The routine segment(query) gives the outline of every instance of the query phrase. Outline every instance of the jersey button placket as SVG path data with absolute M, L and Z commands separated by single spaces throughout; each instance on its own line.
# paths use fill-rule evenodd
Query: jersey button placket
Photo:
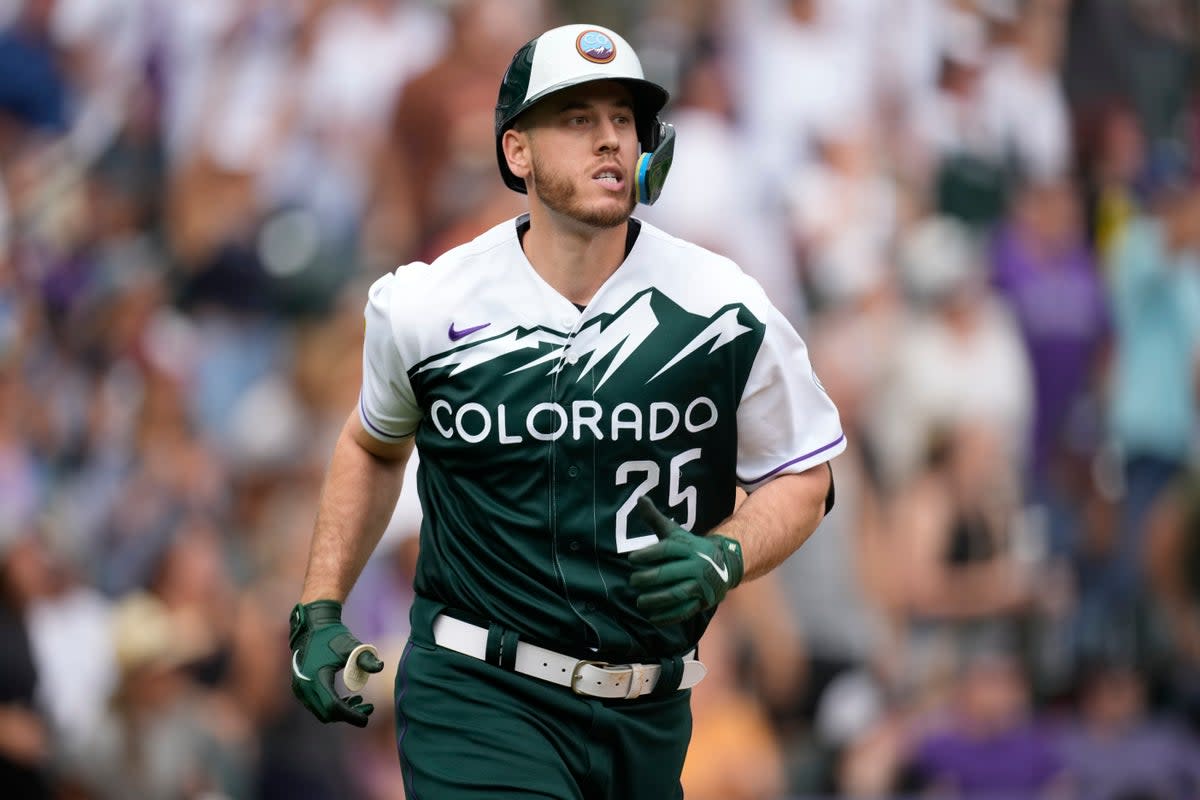
M 575 367 L 581 360 L 581 354 L 574 351 L 574 338 L 583 322 L 583 315 L 564 318 L 563 322 L 568 338 L 563 348 L 562 361 L 566 366 Z M 581 393 L 583 386 L 576 381 L 576 377 L 572 370 L 570 379 L 558 382 L 555 401 L 568 408 L 574 399 L 591 397 L 585 392 Z M 561 494 L 555 498 L 556 505 L 563 500 L 563 494 L 574 495 L 580 488 L 577 480 L 585 471 L 577 464 L 568 463 L 563 473 L 571 484 L 563 483 L 560 487 Z M 591 550 L 584 545 L 584 540 L 575 535 L 566 539 L 566 549 L 571 555 L 572 560 L 580 559 L 588 561 Z M 587 615 L 595 615 L 599 608 L 593 601 L 587 601 L 576 607 L 577 611 Z M 578 452 L 568 455 L 567 449 L 559 449 L 558 457 L 570 459 L 578 456 Z M 556 446 L 567 446 L 571 438 L 568 434 Z

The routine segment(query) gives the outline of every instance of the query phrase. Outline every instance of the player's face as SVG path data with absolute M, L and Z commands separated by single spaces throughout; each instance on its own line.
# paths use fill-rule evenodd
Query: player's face
M 634 169 L 639 151 L 630 91 L 617 82 L 605 81 L 573 87 L 549 98 L 537 108 L 530 128 L 530 174 L 527 185 L 540 202 L 553 211 L 592 227 L 609 228 L 624 224 L 636 205 L 634 190 Z

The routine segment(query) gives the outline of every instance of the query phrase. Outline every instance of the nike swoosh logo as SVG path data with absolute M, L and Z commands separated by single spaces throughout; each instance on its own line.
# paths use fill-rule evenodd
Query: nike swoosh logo
M 293 652 L 292 667 L 294 673 L 296 677 L 304 681 L 311 681 L 312 679 L 301 672 L 297 660 L 299 650 Z
M 723 582 L 728 583 L 729 579 L 729 572 L 728 567 L 719 567 L 708 554 L 700 553 L 696 553 L 699 557 L 707 561 L 711 565 Z
M 492 323 L 489 322 L 478 325 L 457 330 L 452 322 L 448 330 L 448 336 L 451 341 L 457 341 L 469 335 L 485 328 L 489 327 Z

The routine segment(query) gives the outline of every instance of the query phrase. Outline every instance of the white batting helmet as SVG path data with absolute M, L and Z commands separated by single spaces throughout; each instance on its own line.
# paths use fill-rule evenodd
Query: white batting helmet
M 495 110 L 495 132 L 498 163 L 505 184 L 515 191 L 526 193 L 525 182 L 509 170 L 501 144 L 502 136 L 524 111 L 554 92 L 591 81 L 616 80 L 626 84 L 633 94 L 635 121 L 639 142 L 644 152 L 654 152 L 662 135 L 658 114 L 669 98 L 669 93 L 661 86 L 645 79 L 640 60 L 631 46 L 617 33 L 597 25 L 573 24 L 551 29 L 527 43 L 516 52 L 502 80 Z

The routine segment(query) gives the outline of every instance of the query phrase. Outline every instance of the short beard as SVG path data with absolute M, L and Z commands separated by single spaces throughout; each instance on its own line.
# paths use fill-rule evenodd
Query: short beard
M 601 209 L 588 208 L 577 199 L 577 189 L 569 178 L 546 168 L 534 154 L 532 161 L 531 177 L 534 190 L 538 198 L 547 208 L 587 226 L 602 229 L 609 229 L 617 227 L 627 222 L 636 206 L 636 201 L 631 186 L 625 208 L 605 207 Z

